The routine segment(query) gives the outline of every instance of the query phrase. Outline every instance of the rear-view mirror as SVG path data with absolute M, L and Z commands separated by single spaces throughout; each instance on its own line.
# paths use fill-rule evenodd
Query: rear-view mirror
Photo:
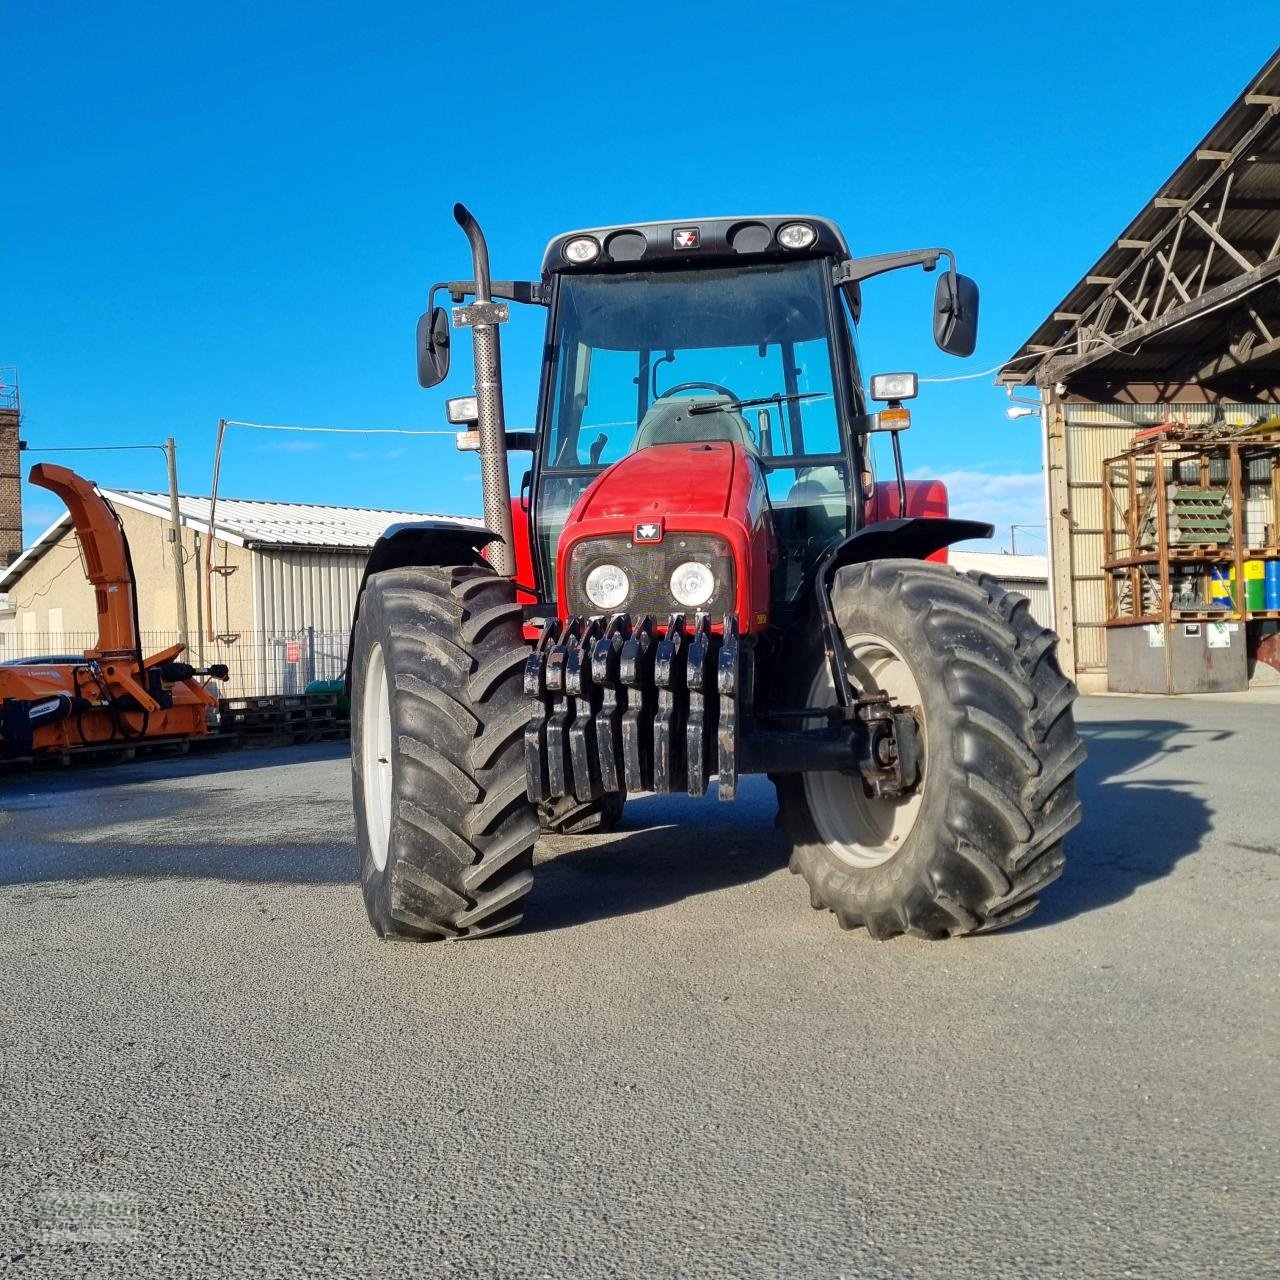
M 934 305 L 934 339 L 940 349 L 955 356 L 966 357 L 973 354 L 976 344 L 979 304 L 979 291 L 976 282 L 968 277 L 948 270 L 938 279 Z
M 416 338 L 418 378 L 420 385 L 424 388 L 434 387 L 444 380 L 449 370 L 450 352 L 450 330 L 449 315 L 444 307 L 437 307 L 419 318 Z

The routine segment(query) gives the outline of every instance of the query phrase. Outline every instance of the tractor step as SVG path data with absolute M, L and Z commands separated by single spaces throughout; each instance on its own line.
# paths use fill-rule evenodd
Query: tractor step
M 539 803 L 569 795 L 583 804 L 607 792 L 681 792 L 704 796 L 714 775 L 719 777 L 718 794 L 723 801 L 734 798 L 738 779 L 744 666 L 749 670 L 750 648 L 741 644 L 737 615 L 725 615 L 720 632 L 714 631 L 708 614 L 698 613 L 691 622 L 679 612 L 659 627 L 650 615 L 633 622 L 629 615 L 549 621 L 525 666 L 523 690 L 532 702 L 525 734 L 526 782 L 530 799 Z

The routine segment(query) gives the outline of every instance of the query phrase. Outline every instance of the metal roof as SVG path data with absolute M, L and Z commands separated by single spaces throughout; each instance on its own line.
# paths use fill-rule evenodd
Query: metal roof
M 1280 399 L 1280 56 L 1277 52 L 1117 239 L 1007 363 L 999 378 L 1006 385 L 1064 386 L 1085 399 L 1157 402 L 1222 397 L 1251 400 Z
M 476 517 L 299 503 L 286 503 L 219 497 L 216 508 L 216 538 L 236 545 L 254 547 L 321 549 L 367 553 L 380 535 L 392 524 L 432 519 L 443 519 L 478 527 L 483 523 Z M 0 592 L 8 588 L 72 527 L 70 513 L 64 513 L 0 573 Z M 169 494 L 129 490 L 100 489 L 112 505 L 128 507 L 169 521 Z M 181 525 L 208 534 L 209 498 L 181 494 L 179 502 Z
M 482 523 L 478 518 L 439 514 L 300 503 L 288 503 L 218 497 L 215 513 L 216 535 L 224 541 L 247 546 L 265 545 L 369 551 L 383 532 L 393 524 L 431 519 L 445 519 L 479 527 Z M 169 494 L 129 490 L 102 490 L 108 500 L 169 520 Z M 178 499 L 182 525 L 208 532 L 210 498 L 182 495 Z
M 952 567 L 962 572 L 977 572 L 992 575 L 1004 580 L 1043 582 L 1048 578 L 1048 559 L 1046 555 L 950 550 L 947 558 Z

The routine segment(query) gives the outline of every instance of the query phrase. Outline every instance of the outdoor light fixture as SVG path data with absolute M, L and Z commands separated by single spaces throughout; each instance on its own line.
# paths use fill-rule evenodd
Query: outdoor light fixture
M 479 417 L 477 396 L 464 396 L 447 399 L 445 404 L 447 421 L 454 425 L 466 425 L 475 423 Z
M 1007 419 L 1016 420 L 1028 417 L 1041 417 L 1042 403 L 1039 399 L 1032 399 L 1018 396 L 1012 386 L 1007 386 L 1005 390 L 1010 403 L 1006 411 Z
M 582 236 L 570 240 L 562 247 L 562 254 L 566 261 L 574 265 L 587 265 L 596 260 L 601 253 L 601 246 L 595 238 L 588 236 Z
M 882 402 L 896 402 L 917 397 L 918 391 L 918 375 L 912 371 L 904 373 L 890 373 L 873 375 L 871 382 L 871 399 Z
M 817 236 L 816 229 L 812 225 L 805 223 L 797 222 L 784 225 L 777 232 L 778 241 L 784 248 L 794 250 L 802 250 L 810 247 L 815 243 Z

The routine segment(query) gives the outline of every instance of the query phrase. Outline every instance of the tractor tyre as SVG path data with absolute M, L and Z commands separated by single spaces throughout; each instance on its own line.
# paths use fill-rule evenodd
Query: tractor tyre
M 919 784 L 902 797 L 874 798 L 860 777 L 830 772 L 777 776 L 781 825 L 792 841 L 790 869 L 806 878 L 813 908 L 833 911 L 843 929 L 863 925 L 876 940 L 906 933 L 931 938 L 986 932 L 1013 924 L 1033 912 L 1040 892 L 1062 873 L 1064 837 L 1081 818 L 1074 777 L 1085 753 L 1071 714 L 1076 690 L 1057 665 L 1056 636 L 1032 619 L 1026 599 L 1003 589 L 995 579 L 918 561 L 887 560 L 845 567 L 836 573 L 832 596 L 851 682 L 865 691 L 887 691 L 894 703 L 915 708 L 923 754 Z M 835 703 L 834 688 L 819 637 L 807 637 L 786 705 L 819 706 Z
M 567 798 L 538 805 L 540 829 L 545 834 L 568 836 L 608 834 L 615 830 L 622 816 L 626 799 L 625 793 L 606 792 L 594 800 L 583 803 Z
M 499 932 L 518 924 L 532 880 L 532 851 L 538 832 L 537 811 L 527 797 L 522 737 L 528 714 L 521 673 L 528 653 L 512 584 L 481 564 L 461 566 L 397 568 L 371 576 L 362 596 L 352 653 L 352 773 L 360 876 L 365 904 L 374 929 L 383 937 L 467 939 Z

